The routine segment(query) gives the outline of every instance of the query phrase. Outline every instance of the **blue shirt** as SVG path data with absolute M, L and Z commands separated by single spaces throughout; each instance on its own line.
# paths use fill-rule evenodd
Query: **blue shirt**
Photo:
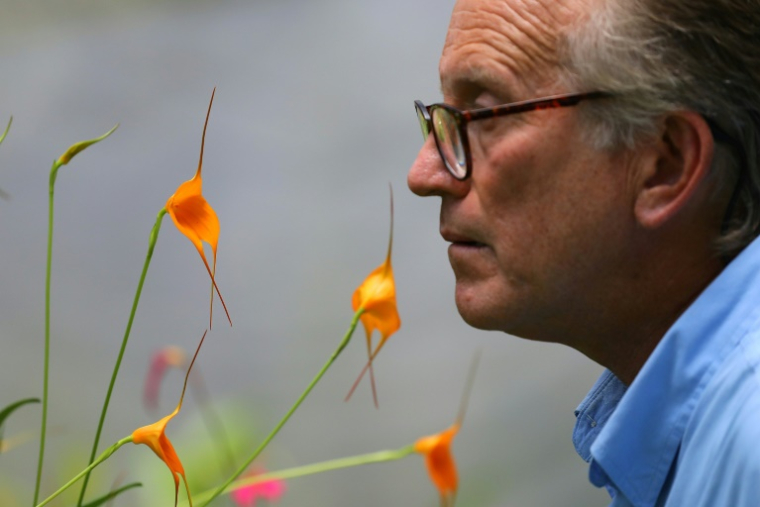
M 578 408 L 573 440 L 577 451 L 590 465 L 589 478 L 594 485 L 606 488 L 612 497 L 611 507 L 760 507 L 760 240 L 756 240 L 734 259 L 668 330 L 629 387 L 608 371 L 603 374 Z

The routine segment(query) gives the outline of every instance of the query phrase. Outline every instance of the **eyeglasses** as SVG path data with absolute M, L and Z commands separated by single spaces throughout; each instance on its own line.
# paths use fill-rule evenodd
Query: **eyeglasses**
M 467 122 L 538 110 L 574 106 L 583 100 L 611 97 L 609 92 L 598 92 L 577 93 L 534 99 L 491 107 L 463 111 L 447 104 L 439 103 L 426 106 L 418 99 L 414 103 L 424 140 L 432 133 L 438 150 L 448 171 L 458 180 L 465 180 L 471 175 L 472 164 L 467 131 Z

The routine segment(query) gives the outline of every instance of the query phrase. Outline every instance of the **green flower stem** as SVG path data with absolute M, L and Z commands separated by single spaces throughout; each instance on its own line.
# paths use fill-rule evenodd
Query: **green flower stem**
M 196 372 L 191 380 L 193 384 L 191 391 L 198 404 L 203 422 L 211 437 L 217 440 L 223 449 L 224 459 L 220 469 L 222 476 L 235 471 L 235 457 L 226 428 L 221 419 L 210 402 L 210 396 L 202 377 L 196 367 Z
M 45 341 L 44 350 L 43 383 L 42 414 L 40 444 L 36 481 L 33 505 L 38 501 L 44 457 L 46 434 L 48 399 L 49 371 L 50 339 L 50 305 L 51 283 L 54 204 L 54 188 L 59 168 L 67 164 L 74 156 L 90 146 L 97 143 L 111 135 L 117 128 L 118 124 L 101 136 L 93 139 L 76 143 L 68 148 L 66 152 L 53 162 L 49 178 L 49 214 L 46 274 L 45 305 Z M 12 122 L 12 116 L 5 131 L 0 139 L 0 144 L 7 134 Z
M 210 497 L 198 506 L 203 507 L 207 505 L 229 487 L 232 482 L 245 472 L 248 467 L 261 453 L 278 433 L 285 424 L 305 399 L 348 344 L 362 314 L 365 310 L 361 307 L 354 315 L 348 330 L 337 348 L 325 364 L 290 409 L 244 464 L 224 483 L 214 490 Z
M 117 450 L 124 445 L 133 441 L 133 437 L 131 435 L 120 440 L 110 447 L 105 450 L 97 459 L 92 461 L 92 463 L 54 493 L 36 506 L 37 507 L 42 507 L 47 504 L 75 483 L 83 477 L 89 474 L 93 469 L 106 460 Z
M 227 494 L 237 489 L 255 484 L 272 480 L 283 480 L 352 467 L 398 460 L 414 453 L 414 444 L 400 449 L 380 451 L 361 455 L 331 460 L 267 473 L 245 478 L 234 482 L 224 489 L 223 494 Z M 196 502 L 204 500 L 211 493 L 205 492 L 196 497 Z
M 43 387 L 40 441 L 38 463 L 33 505 L 37 504 L 39 496 L 45 449 L 48 403 L 49 369 L 50 343 L 50 302 L 51 288 L 52 254 L 54 214 L 54 188 L 58 170 L 62 165 L 59 160 L 55 160 L 52 165 L 49 178 L 49 202 L 46 269 L 45 290 L 45 333 L 43 375 Z
M 90 463 L 93 463 L 97 452 L 99 441 L 113 390 L 121 363 L 128 341 L 144 283 L 159 233 L 163 217 L 167 212 L 165 208 L 162 208 L 157 215 L 156 221 L 151 231 L 150 236 L 148 249 L 142 272 L 140 277 L 131 311 L 119 353 L 115 365 L 102 410 L 93 445 L 90 458 Z M 89 473 L 87 471 L 82 487 L 77 505 L 81 507 L 84 499 L 89 478 Z

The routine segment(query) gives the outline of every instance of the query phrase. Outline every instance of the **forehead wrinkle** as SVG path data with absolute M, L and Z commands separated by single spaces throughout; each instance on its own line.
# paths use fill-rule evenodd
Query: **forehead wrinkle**
M 505 25 L 511 25 L 512 30 L 505 30 L 505 34 L 511 41 L 515 49 L 523 51 L 534 62 L 538 62 L 546 65 L 555 64 L 556 60 L 558 33 L 559 24 L 554 20 L 550 10 L 542 9 L 540 14 L 529 9 L 518 9 L 505 2 L 503 6 L 510 14 L 502 14 Z M 520 42 L 525 34 L 528 38 L 522 43 L 529 42 L 527 47 L 520 48 Z M 512 19 L 507 19 L 508 15 Z
M 502 91 L 505 99 L 509 99 L 513 93 L 507 87 L 503 76 L 493 66 L 493 61 L 485 58 L 483 53 L 477 48 L 473 48 L 468 57 L 461 61 L 457 68 L 447 68 L 441 67 L 441 92 L 444 96 L 455 95 L 464 87 L 474 85 Z
M 558 43 L 562 29 L 578 13 L 570 10 L 561 0 L 543 1 L 532 0 L 513 2 L 489 2 L 466 0 L 459 2 L 453 14 L 441 61 L 441 80 L 444 93 L 455 90 L 459 81 L 485 80 L 486 84 L 495 85 L 498 90 L 508 92 L 511 85 L 530 85 L 558 67 Z
M 576 19 L 584 14 L 588 9 L 589 0 L 573 0 L 574 7 L 570 7 L 568 0 L 530 0 L 538 6 L 544 11 L 545 15 L 552 19 L 557 27 L 563 27 L 568 25 Z

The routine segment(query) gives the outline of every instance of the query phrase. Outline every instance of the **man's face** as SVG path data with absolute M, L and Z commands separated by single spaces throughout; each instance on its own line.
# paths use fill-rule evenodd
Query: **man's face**
M 471 179 L 457 182 L 446 170 L 429 136 L 408 174 L 408 184 L 415 194 L 441 196 L 440 232 L 449 243 L 449 258 L 456 277 L 456 303 L 463 318 L 474 327 L 501 330 L 524 337 L 553 341 L 574 340 L 569 336 L 593 322 L 593 310 L 613 293 L 622 250 L 629 248 L 634 225 L 627 182 L 628 173 L 621 157 L 592 149 L 582 138 L 580 116 L 576 107 L 531 112 L 475 122 L 467 126 L 473 163 Z M 440 71 L 444 101 L 462 109 L 486 107 L 559 93 L 592 90 L 567 90 L 558 81 L 556 48 L 560 31 L 573 24 L 588 7 L 585 1 L 557 0 L 542 3 L 531 0 L 461 0 L 456 3 L 440 64 Z

